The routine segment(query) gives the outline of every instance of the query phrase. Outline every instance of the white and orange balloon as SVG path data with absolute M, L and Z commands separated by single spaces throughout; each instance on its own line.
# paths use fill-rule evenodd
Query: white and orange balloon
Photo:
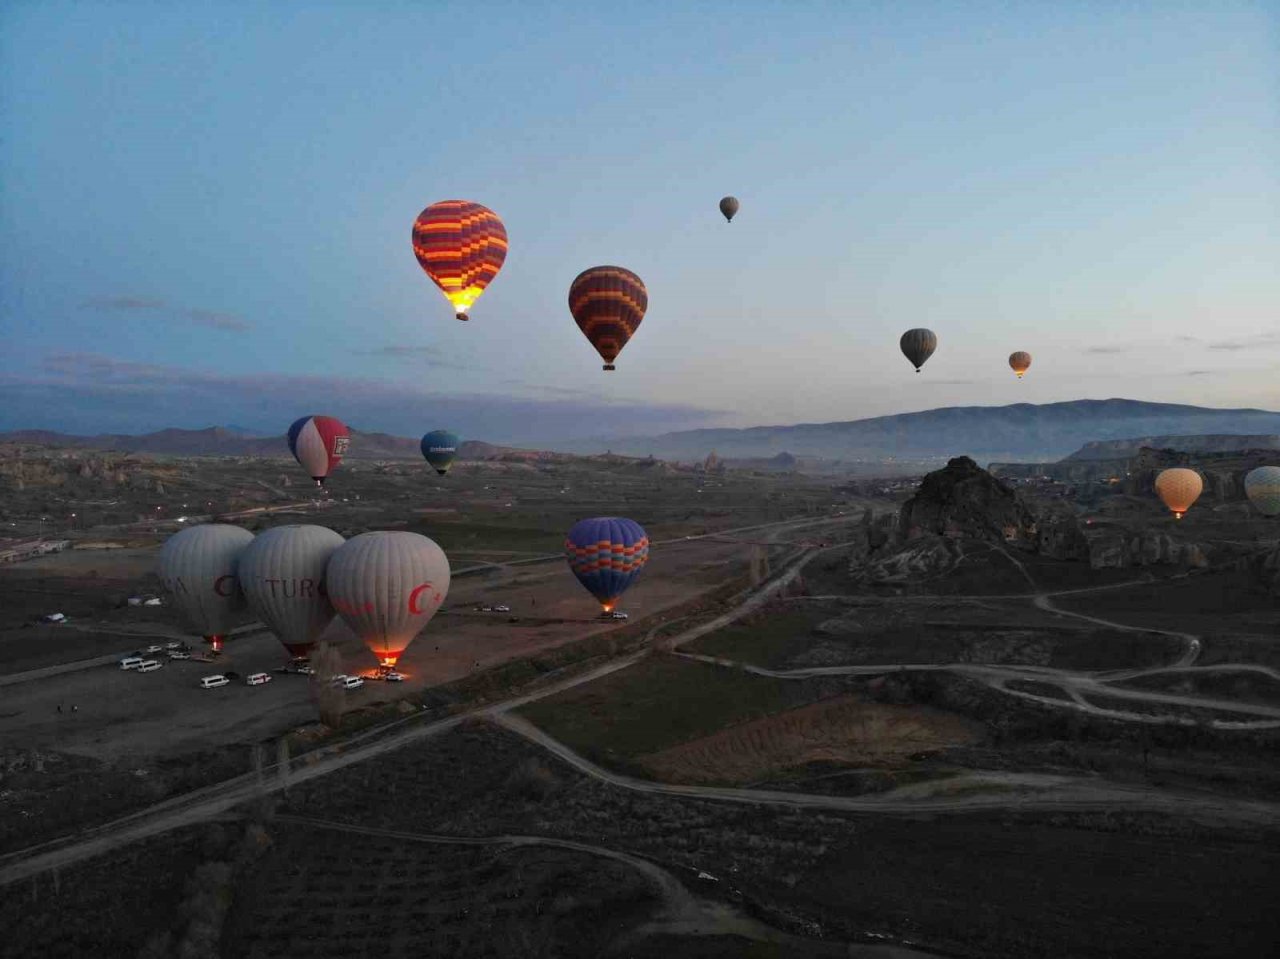
M 405 531 L 375 531 L 354 536 L 332 554 L 325 573 L 328 596 L 338 614 L 375 655 L 383 668 L 393 668 L 413 639 L 433 617 L 446 597 L 450 583 L 450 566 L 446 555 L 434 541 L 422 535 Z
M 161 548 L 158 561 L 158 572 L 165 588 L 189 626 L 217 651 L 238 614 L 246 608 L 246 601 L 238 580 L 238 564 L 245 550 L 255 538 L 252 533 L 237 526 L 222 524 L 202 524 L 187 528 L 169 538 Z

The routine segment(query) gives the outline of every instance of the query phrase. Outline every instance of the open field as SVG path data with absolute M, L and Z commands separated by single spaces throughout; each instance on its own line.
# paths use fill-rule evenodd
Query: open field
M 1223 570 L 1196 573 L 1181 579 L 1135 585 L 1127 588 L 1063 597 L 1055 601 L 1061 608 L 1134 625 L 1202 633 L 1211 640 L 1215 635 L 1240 634 L 1274 638 L 1280 635 L 1280 596 L 1269 595 L 1249 571 Z
M 914 759 L 981 739 L 982 726 L 939 711 L 912 707 L 863 702 L 847 694 L 749 721 L 640 757 L 639 762 L 653 777 L 662 781 L 690 783 L 759 783 L 785 772 L 819 764 L 860 768 L 896 767 Z
M 1012 664 L 1084 669 L 1115 669 L 1157 666 L 1174 662 L 1184 647 L 1176 638 L 1088 627 L 1035 608 L 1024 601 L 1006 599 L 965 601 L 940 599 L 926 603 L 791 601 L 698 641 L 689 650 L 775 669 L 845 665 L 972 663 Z
M 285 810 L 328 820 L 426 833 L 482 835 L 536 831 L 651 857 L 669 869 L 698 869 L 720 879 L 710 891 L 733 889 L 772 924 L 795 929 L 818 925 L 828 937 L 857 940 L 874 933 L 965 956 L 1073 955 L 1088 956 L 1264 956 L 1277 931 L 1269 878 L 1280 865 L 1280 837 L 1275 833 L 1244 835 L 1153 816 L 1078 814 L 870 817 L 729 805 L 631 793 L 588 780 L 527 745 L 487 726 L 467 726 L 444 738 L 422 743 L 291 791 Z M 388 801 L 369 803 L 370 790 L 380 790 Z M 1019 922 L 1001 921 L 1012 910 Z

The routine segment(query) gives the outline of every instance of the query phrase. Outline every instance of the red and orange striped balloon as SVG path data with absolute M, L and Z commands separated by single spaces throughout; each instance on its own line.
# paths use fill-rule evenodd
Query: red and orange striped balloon
M 581 330 L 605 361 L 604 370 L 615 370 L 614 361 L 641 323 L 648 305 L 646 288 L 642 280 L 634 273 L 624 268 L 613 266 L 597 266 L 581 272 L 571 285 L 568 297 L 569 309 Z
M 416 219 L 412 233 L 414 252 L 422 268 L 453 305 L 458 320 L 469 320 L 468 311 L 501 269 L 508 250 L 507 233 L 501 220 L 493 211 L 478 203 L 462 200 L 446 200 L 428 206 Z

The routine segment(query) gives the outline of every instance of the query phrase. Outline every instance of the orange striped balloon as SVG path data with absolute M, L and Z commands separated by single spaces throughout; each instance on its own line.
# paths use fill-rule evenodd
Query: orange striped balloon
M 604 370 L 615 370 L 614 361 L 641 323 L 648 305 L 646 288 L 642 280 L 634 273 L 624 268 L 613 266 L 597 266 L 584 271 L 571 284 L 568 299 L 569 309 L 581 330 L 605 361 Z
M 501 269 L 508 250 L 507 233 L 501 220 L 493 211 L 478 203 L 462 200 L 446 200 L 428 206 L 416 219 L 412 233 L 414 251 L 420 265 L 455 308 L 457 320 L 469 320 L 468 311 Z

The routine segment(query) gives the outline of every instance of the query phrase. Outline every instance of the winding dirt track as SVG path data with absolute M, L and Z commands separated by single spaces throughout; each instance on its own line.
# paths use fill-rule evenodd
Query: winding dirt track
M 661 913 L 631 933 L 629 937 L 646 935 L 735 936 L 755 941 L 798 945 L 809 956 L 820 952 L 857 959 L 929 959 L 934 955 L 904 948 L 816 942 L 790 935 L 747 916 L 726 903 L 694 896 L 675 875 L 648 859 L 616 850 L 581 842 L 534 835 L 502 835 L 482 837 L 465 837 L 397 831 L 290 815 L 279 815 L 274 821 L 361 836 L 393 839 L 400 842 L 496 848 L 500 851 L 524 848 L 554 848 L 612 860 L 636 870 L 654 885 L 664 901 Z
M 509 715 L 513 709 L 628 668 L 649 653 L 644 649 L 520 697 L 473 712 L 425 723 L 417 715 L 313 752 L 283 771 L 270 765 L 263 780 L 249 774 L 154 806 L 134 815 L 57 840 L 0 857 L 0 886 L 13 883 L 177 828 L 208 819 L 263 794 L 318 777 L 448 731 L 470 718 L 487 718 L 551 752 L 587 776 L 632 791 L 714 801 L 855 812 L 910 815 L 925 812 L 973 812 L 1000 808 L 1070 811 L 1125 808 L 1172 813 L 1216 822 L 1224 819 L 1269 826 L 1280 824 L 1280 806 L 1270 803 L 1164 792 L 1149 788 L 1120 786 L 1087 778 L 1008 773 L 984 773 L 963 785 L 981 791 L 947 794 L 957 783 L 915 785 L 868 797 L 827 796 L 762 790 L 672 785 L 638 780 L 601 769 L 519 717 Z M 841 546 L 806 550 L 731 610 L 670 638 L 672 646 L 681 646 L 750 614 L 795 580 L 808 562 Z M 1055 706 L 1097 709 L 1047 699 Z M 1045 672 L 1025 670 L 1026 675 L 1042 679 Z M 818 676 L 830 670 L 794 671 Z M 879 673 L 901 667 L 873 667 Z

